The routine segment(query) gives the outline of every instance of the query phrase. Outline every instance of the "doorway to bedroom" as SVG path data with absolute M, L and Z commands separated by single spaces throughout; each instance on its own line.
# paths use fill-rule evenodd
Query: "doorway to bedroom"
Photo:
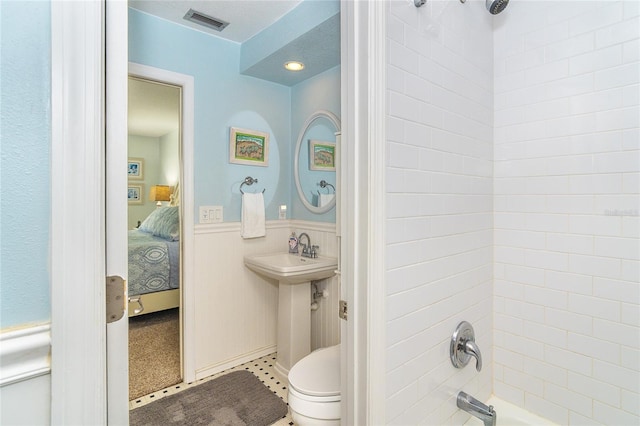
M 157 391 L 181 383 L 183 379 L 182 370 L 180 313 L 181 307 L 181 207 L 181 135 L 182 87 L 129 75 L 128 86 L 128 213 L 128 278 L 129 322 L 129 401 L 136 401 Z

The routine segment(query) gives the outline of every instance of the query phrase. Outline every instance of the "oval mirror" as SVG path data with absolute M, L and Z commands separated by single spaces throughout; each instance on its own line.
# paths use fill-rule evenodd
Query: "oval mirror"
M 320 110 L 312 114 L 304 123 L 299 134 L 294 155 L 294 178 L 299 198 L 306 208 L 310 211 L 317 214 L 324 213 L 332 209 L 336 203 L 336 181 L 335 162 L 337 150 L 336 141 L 336 134 L 340 132 L 340 121 L 336 115 L 328 111 Z

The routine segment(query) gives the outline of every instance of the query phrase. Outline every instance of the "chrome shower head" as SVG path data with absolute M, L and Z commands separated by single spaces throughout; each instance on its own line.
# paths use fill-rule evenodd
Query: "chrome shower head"
M 485 0 L 487 9 L 491 14 L 495 15 L 503 11 L 506 7 L 508 4 L 509 0 Z

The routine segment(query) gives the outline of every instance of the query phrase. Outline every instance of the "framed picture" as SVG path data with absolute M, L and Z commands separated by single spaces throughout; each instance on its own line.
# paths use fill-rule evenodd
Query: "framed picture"
M 143 173 L 144 159 L 140 158 L 128 158 L 128 169 L 127 171 L 128 175 L 128 179 L 135 180 L 143 180 Z
M 144 190 L 144 184 L 136 184 L 138 183 L 133 184 L 129 183 L 127 191 L 128 201 L 129 204 L 143 204 Z
M 335 171 L 335 154 L 336 144 L 333 142 L 309 140 L 310 170 Z
M 269 134 L 263 132 L 232 127 L 230 131 L 230 145 L 229 150 L 230 154 L 229 163 L 248 165 L 261 166 L 268 166 L 269 140 Z

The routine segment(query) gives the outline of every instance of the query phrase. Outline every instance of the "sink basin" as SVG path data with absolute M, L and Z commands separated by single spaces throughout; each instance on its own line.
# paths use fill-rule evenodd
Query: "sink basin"
M 337 259 L 328 257 L 307 258 L 297 255 L 286 253 L 274 253 L 266 254 L 248 255 L 244 257 L 244 262 L 247 267 L 254 271 L 267 277 L 272 278 L 284 283 L 295 284 L 324 279 L 333 276 L 337 267 Z

